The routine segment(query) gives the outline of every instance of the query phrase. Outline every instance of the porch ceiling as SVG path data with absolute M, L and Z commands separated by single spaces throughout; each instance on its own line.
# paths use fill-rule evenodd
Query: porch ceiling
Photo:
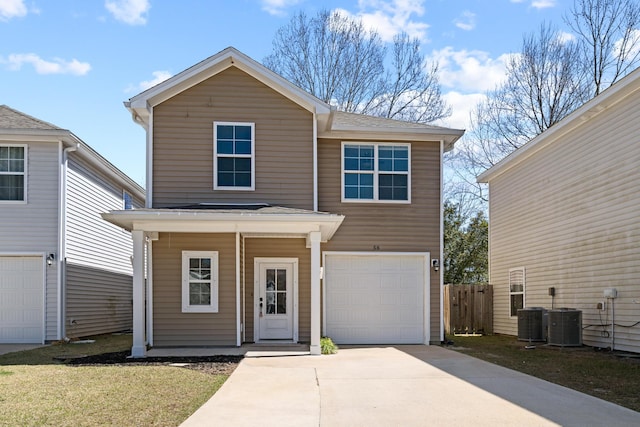
M 102 218 L 129 231 L 162 232 L 233 233 L 237 232 L 255 235 L 276 235 L 306 237 L 308 233 L 316 231 L 321 233 L 321 240 L 325 242 L 331 239 L 344 219 L 343 215 L 297 209 L 270 206 L 258 209 L 143 209 L 111 211 L 101 214 Z

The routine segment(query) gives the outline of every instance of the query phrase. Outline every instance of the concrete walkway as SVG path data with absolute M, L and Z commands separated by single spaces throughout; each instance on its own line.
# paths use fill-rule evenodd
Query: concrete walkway
M 0 344 L 0 355 L 15 352 L 26 350 L 29 350 L 45 346 L 47 346 L 43 344 Z
M 389 347 L 343 348 L 334 356 L 246 357 L 220 390 L 182 425 L 186 427 L 203 426 L 473 426 L 640 426 L 640 413 L 610 403 L 581 393 L 436 346 L 395 346 Z

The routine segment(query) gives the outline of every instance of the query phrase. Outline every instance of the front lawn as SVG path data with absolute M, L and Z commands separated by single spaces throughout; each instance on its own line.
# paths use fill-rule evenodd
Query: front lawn
M 188 369 L 161 364 L 69 365 L 60 360 L 71 359 L 76 356 L 122 351 L 131 347 L 131 336 L 94 336 L 96 342 L 91 344 L 62 344 L 0 356 L 0 426 L 32 425 L 47 426 L 143 425 L 148 426 L 169 426 L 178 425 L 215 393 L 228 377 L 228 374 L 213 374 L 209 371 Z

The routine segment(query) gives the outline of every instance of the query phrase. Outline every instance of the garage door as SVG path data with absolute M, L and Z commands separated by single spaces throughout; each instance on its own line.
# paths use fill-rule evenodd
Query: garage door
M 417 344 L 425 342 L 425 324 L 428 293 L 428 271 L 426 267 L 426 255 L 365 255 L 327 254 L 325 258 L 325 334 L 339 344 Z
M 0 256 L 0 343 L 41 343 L 43 339 L 43 262 L 41 257 L 14 257 Z

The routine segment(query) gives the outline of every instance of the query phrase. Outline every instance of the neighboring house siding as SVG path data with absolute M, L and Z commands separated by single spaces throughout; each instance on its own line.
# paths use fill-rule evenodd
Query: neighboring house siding
M 319 210 L 345 215 L 345 219 L 333 238 L 322 246 L 322 251 L 369 251 L 392 252 L 430 252 L 431 258 L 442 258 L 439 252 L 440 244 L 440 142 L 419 142 L 411 145 L 411 204 L 377 203 L 341 203 L 341 140 L 321 139 L 318 144 L 318 153 Z M 431 274 L 430 312 L 431 336 L 436 342 L 440 336 L 440 285 L 439 274 Z
M 66 257 L 68 263 L 113 272 L 119 274 L 132 274 L 132 266 L 131 262 L 132 248 L 130 233 L 102 219 L 100 214 L 112 210 L 123 210 L 123 188 L 87 164 L 81 159 L 76 156 L 71 155 L 68 162 L 67 187 L 67 227 L 66 231 L 67 239 Z
M 270 258 L 298 258 L 298 310 L 299 342 L 310 342 L 310 309 L 311 305 L 310 282 L 310 249 L 306 249 L 306 239 L 286 238 L 281 239 L 265 238 L 246 238 L 245 243 L 245 284 L 245 317 L 246 321 L 245 330 L 245 340 L 253 343 L 254 335 L 254 258 L 259 257 Z
M 508 269 L 515 267 L 526 267 L 525 305 L 551 308 L 551 298 L 548 294 L 548 287 L 556 287 L 555 307 L 569 307 L 583 310 L 583 326 L 611 323 L 611 306 L 606 313 L 596 310 L 596 304 L 604 300 L 603 289 L 611 287 L 618 289 L 618 297 L 615 301 L 615 324 L 631 325 L 637 322 L 640 296 L 640 229 L 639 224 L 640 196 L 638 192 L 640 172 L 640 97 L 633 96 L 597 116 L 516 166 L 490 181 L 490 266 L 491 282 L 494 286 L 494 330 L 498 333 L 517 335 L 517 319 L 508 317 Z M 617 326 L 615 330 L 615 349 L 640 352 L 640 327 L 625 328 Z M 605 334 L 611 326 L 586 327 L 583 331 L 583 342 L 589 345 L 608 347 L 612 339 Z
M 153 242 L 153 303 L 154 346 L 225 345 L 236 345 L 236 279 L 235 275 L 236 255 L 236 234 L 161 233 L 158 240 Z M 219 264 L 218 279 L 218 291 L 219 311 L 215 313 L 182 313 L 181 294 L 182 262 L 182 251 L 217 251 Z
M 71 337 L 80 337 L 127 330 L 132 328 L 132 279 L 129 275 L 114 273 L 101 269 L 69 264 L 66 269 L 67 284 L 65 297 L 67 306 L 66 315 L 66 336 Z
M 153 207 L 170 207 L 207 202 L 224 203 L 237 203 L 264 202 L 276 205 L 308 209 L 313 209 L 313 118 L 312 114 L 238 69 L 230 68 L 177 95 L 154 108 Z M 255 191 L 245 191 L 213 190 L 213 121 L 242 122 L 255 123 Z
M 59 195 L 58 184 L 59 179 L 58 156 L 58 144 L 47 142 L 29 142 L 27 150 L 28 167 L 27 186 L 27 204 L 16 204 L 0 203 L 0 253 L 58 253 L 58 199 Z M 57 263 L 46 268 L 46 322 L 45 340 L 53 340 L 57 338 Z M 0 144 L 14 144 L 10 141 L 2 141 Z M 15 144 L 25 144 L 21 142 Z

